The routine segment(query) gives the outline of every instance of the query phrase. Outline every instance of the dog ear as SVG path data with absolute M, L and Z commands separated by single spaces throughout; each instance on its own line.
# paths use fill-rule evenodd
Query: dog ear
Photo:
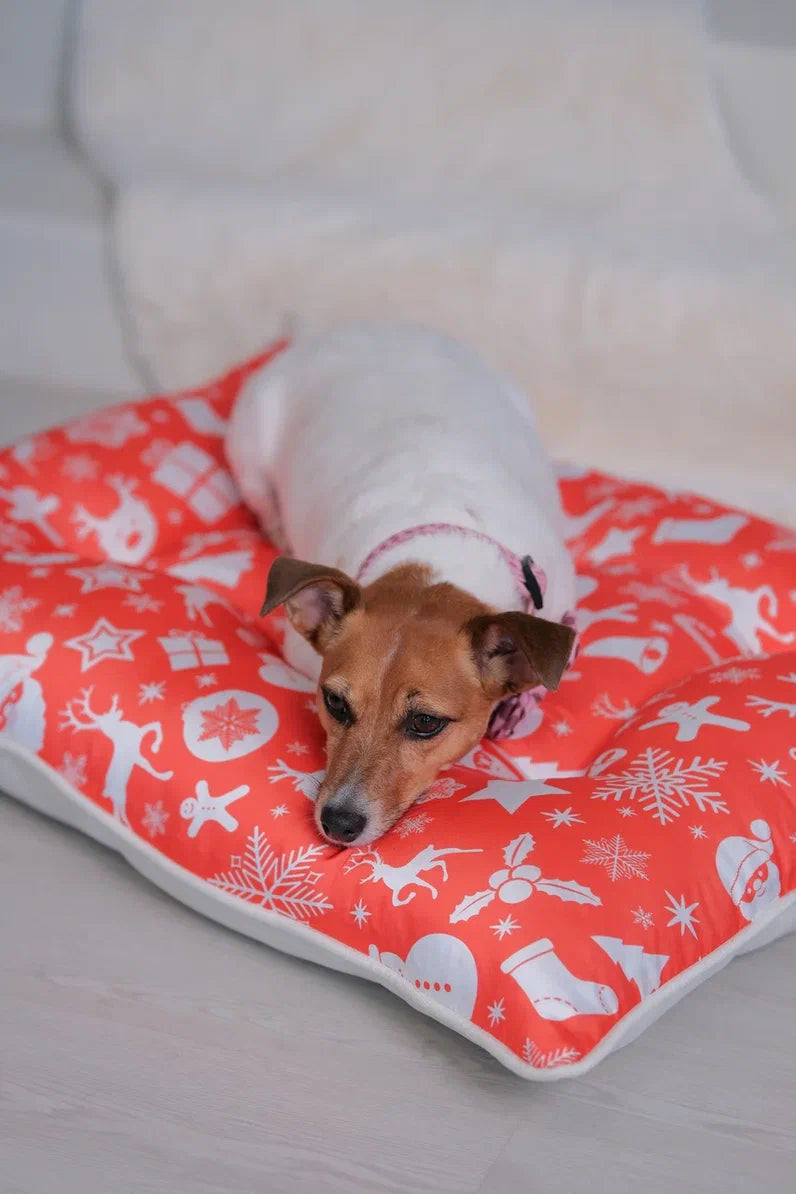
M 541 684 L 552 691 L 556 690 L 570 657 L 575 639 L 575 631 L 567 626 L 523 613 L 510 611 L 502 614 L 477 616 L 467 623 L 464 629 L 470 638 L 473 653 L 487 693 L 496 700 L 513 693 L 517 693 Z
M 344 617 L 360 604 L 361 592 L 359 585 L 344 573 L 334 568 L 309 563 L 285 557 L 278 557 L 273 561 L 268 577 L 265 599 L 260 613 L 263 617 L 284 603 L 291 625 L 318 650 L 322 651 Z

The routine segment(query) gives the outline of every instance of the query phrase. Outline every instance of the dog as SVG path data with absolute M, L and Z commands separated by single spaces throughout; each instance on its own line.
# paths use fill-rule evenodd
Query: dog
M 317 710 L 327 737 L 327 770 L 314 807 L 317 827 L 324 838 L 339 846 L 365 846 L 381 836 L 446 768 L 469 752 L 485 734 L 510 733 L 523 719 L 523 698 L 556 688 L 573 652 L 574 569 L 566 549 L 557 486 L 526 396 L 457 342 L 420 326 L 362 324 L 340 328 L 292 346 L 247 382 L 235 405 L 226 438 L 227 459 L 244 499 L 281 552 L 269 571 L 263 616 L 284 604 L 287 616 L 285 659 L 317 683 Z

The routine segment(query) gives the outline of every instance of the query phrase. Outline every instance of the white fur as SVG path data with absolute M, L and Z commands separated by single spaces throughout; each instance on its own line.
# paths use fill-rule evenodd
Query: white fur
M 526 397 L 508 381 L 493 373 L 470 351 L 442 334 L 413 325 L 351 325 L 293 346 L 249 381 L 233 412 L 226 445 L 230 465 L 244 497 L 268 532 L 278 510 L 287 543 L 296 557 L 337 567 L 355 577 L 372 550 L 395 533 L 424 523 L 441 522 L 482 531 L 518 555 L 530 554 L 548 578 L 543 615 L 555 621 L 574 606 L 574 571 L 563 541 L 563 521 L 555 480 Z M 403 561 L 417 560 L 430 564 L 439 578 L 457 584 L 496 609 L 524 608 L 515 577 L 496 548 L 459 535 L 417 537 L 381 556 L 363 579 L 369 581 Z M 294 667 L 317 670 L 317 663 L 292 638 L 285 645 Z

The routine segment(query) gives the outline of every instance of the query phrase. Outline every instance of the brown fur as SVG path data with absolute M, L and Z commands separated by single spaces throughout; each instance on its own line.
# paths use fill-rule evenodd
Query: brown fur
M 572 631 L 520 613 L 497 614 L 468 593 L 449 584 L 433 582 L 426 567 L 411 564 L 394 569 L 363 589 L 335 570 L 282 559 L 273 565 L 263 613 L 284 602 L 291 622 L 323 655 L 317 709 L 327 735 L 327 773 L 316 802 L 316 823 L 328 799 L 344 786 L 354 786 L 365 794 L 373 827 L 368 840 L 380 835 L 427 789 L 441 770 L 467 753 L 484 735 L 495 702 L 507 693 L 543 682 L 556 686 L 572 646 Z M 410 709 L 451 720 L 440 736 L 425 740 L 408 737 L 403 726 Z M 324 685 L 347 698 L 356 720 L 344 727 L 328 713 L 321 693 Z

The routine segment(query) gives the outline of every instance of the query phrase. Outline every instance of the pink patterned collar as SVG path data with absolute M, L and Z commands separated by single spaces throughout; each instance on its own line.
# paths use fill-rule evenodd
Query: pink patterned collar
M 378 559 L 395 548 L 418 538 L 448 534 L 479 541 L 493 546 L 505 561 L 515 580 L 521 599 L 521 608 L 530 615 L 542 610 L 547 581 L 545 573 L 535 565 L 529 554 L 521 558 L 498 541 L 478 530 L 454 524 L 428 522 L 398 532 L 382 541 L 369 553 L 357 573 L 357 580 L 362 580 Z M 546 691 L 542 685 L 538 687 L 507 698 L 497 704 L 492 713 L 486 735 L 494 739 L 511 737 L 525 719 L 527 713 L 540 702 Z M 569 614 L 563 620 L 568 624 L 572 624 Z

